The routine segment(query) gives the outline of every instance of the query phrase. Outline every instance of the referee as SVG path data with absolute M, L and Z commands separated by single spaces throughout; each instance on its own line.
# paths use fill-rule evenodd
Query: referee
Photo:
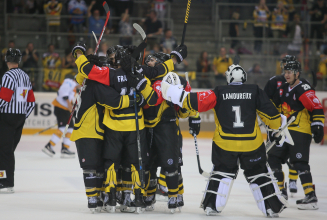
M 22 57 L 20 50 L 11 48 L 9 48 L 5 56 L 5 61 L 9 70 L 3 75 L 0 91 L 0 166 L 0 193 L 14 193 L 14 181 L 15 159 L 14 152 L 20 140 L 25 120 L 33 110 L 35 106 L 35 99 L 30 80 L 28 75 L 18 67 Z

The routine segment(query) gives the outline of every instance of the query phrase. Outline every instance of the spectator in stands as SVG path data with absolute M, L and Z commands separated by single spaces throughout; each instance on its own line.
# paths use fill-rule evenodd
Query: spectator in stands
M 165 23 L 163 19 L 165 18 L 166 10 L 166 0 L 154 0 L 154 10 L 156 11 L 158 19 L 159 20 L 162 22 L 162 26 L 163 28 L 165 27 Z
M 263 38 L 264 28 L 266 28 L 265 33 L 267 33 L 268 29 L 268 25 L 267 21 L 270 16 L 270 12 L 266 4 L 265 0 L 260 0 L 260 1 L 259 5 L 255 7 L 255 9 L 253 13 L 254 21 L 254 36 L 257 38 Z M 262 40 L 255 40 L 255 42 L 254 49 L 256 53 L 260 54 L 262 49 Z
M 153 46 L 156 41 L 156 38 L 154 37 L 160 36 L 162 33 L 162 23 L 157 19 L 157 15 L 156 11 L 152 10 L 150 13 L 148 18 L 147 19 L 143 19 L 142 22 L 144 22 L 145 29 L 147 36 L 148 41 L 147 41 L 151 48 Z
M 116 16 L 121 16 L 121 14 L 123 14 L 128 7 L 128 9 L 130 14 L 133 14 L 133 7 L 134 3 L 133 0 L 115 0 L 114 4 L 115 6 Z
M 162 51 L 159 44 L 158 43 L 154 43 L 153 47 L 150 48 L 150 50 L 147 50 L 145 55 L 147 56 L 147 55 L 156 53 L 161 52 L 162 52 Z
M 121 16 L 121 20 L 119 23 L 119 34 L 124 35 L 123 37 L 120 37 L 120 45 L 124 46 L 125 45 L 131 45 L 132 43 L 133 28 L 131 23 L 129 19 L 129 9 L 127 8 L 123 14 Z
M 229 36 L 232 37 L 239 37 L 239 23 L 236 21 L 239 20 L 240 15 L 239 13 L 235 11 L 232 15 L 232 20 L 235 20 L 235 22 L 231 22 L 229 28 Z M 239 41 L 237 39 L 233 39 L 231 42 L 230 54 L 235 54 L 235 48 Z
M 72 69 L 76 67 L 76 65 L 71 52 L 71 48 L 67 48 L 66 50 L 65 48 L 65 57 L 61 58 L 61 67 L 67 69 Z
M 215 75 L 216 80 L 218 80 L 225 79 L 225 73 L 227 70 L 229 66 L 233 64 L 233 62 L 231 58 L 227 56 L 226 49 L 227 48 L 221 47 L 220 50 L 220 56 L 216 58 L 214 58 L 213 63 L 213 68 Z
M 100 45 L 100 49 L 99 47 L 100 51 L 98 52 L 98 56 L 106 56 L 106 53 L 108 49 L 108 44 L 104 42 Z
M 282 0 L 278 1 L 277 8 L 275 8 L 272 14 L 272 19 L 271 28 L 273 35 L 273 36 L 275 39 L 276 40 L 274 46 L 274 55 L 280 55 L 279 48 L 280 45 L 279 44 L 280 41 L 277 39 L 284 37 L 285 35 L 286 28 L 288 19 L 288 12 L 284 6 L 284 4 Z
M 293 17 L 293 22 L 289 23 L 289 25 L 288 30 L 289 28 L 288 36 L 291 41 L 292 39 L 292 42 L 287 46 L 288 54 L 291 55 L 298 56 L 301 52 L 301 48 L 303 40 L 302 38 L 303 36 L 303 28 L 301 24 L 300 23 L 300 16 L 297 14 L 296 13 Z M 298 60 L 301 58 L 297 57 Z
M 53 69 L 61 67 L 61 61 L 60 57 L 58 53 L 54 52 L 55 48 L 53 44 L 50 44 L 48 47 L 48 52 L 44 53 L 43 56 L 42 61 L 44 69 L 45 68 Z
M 252 68 L 249 69 L 247 73 L 250 74 L 263 74 L 263 70 L 262 72 L 260 65 L 257 63 L 255 63 Z
M 8 70 L 7 65 L 5 61 L 5 56 L 8 49 L 9 48 L 15 48 L 15 42 L 12 40 L 11 39 L 8 43 L 8 44 L 7 48 L 2 49 L 1 54 L 1 61 L 2 63 L 0 71 L 0 79 L 2 79 L 3 74 Z
M 210 82 L 209 73 L 211 70 L 211 64 L 209 60 L 208 59 L 208 54 L 206 51 L 202 51 L 199 58 L 196 63 L 197 74 L 198 82 L 198 87 L 201 88 L 212 88 L 212 86 Z
M 25 13 L 30 14 L 34 14 L 38 13 L 38 4 L 36 0 L 27 0 L 25 4 Z
M 322 31 L 323 25 L 327 20 L 327 8 L 323 0 L 317 0 L 316 5 L 315 3 L 309 12 L 309 13 L 311 16 L 311 22 L 315 22 L 315 24 L 311 24 L 310 38 L 312 39 L 316 38 L 316 39 L 320 40 L 324 38 L 323 37 Z M 317 50 L 319 50 L 321 42 L 319 41 L 317 41 L 316 47 L 317 45 Z M 315 38 L 315 33 L 316 33 L 316 37 Z
M 35 89 L 36 81 L 38 74 L 38 65 L 39 55 L 35 48 L 34 47 L 33 43 L 29 42 L 26 47 L 22 54 L 22 64 L 23 62 L 22 69 L 29 75 L 33 88 L 34 89 Z
M 76 33 L 82 33 L 83 31 L 83 23 L 85 22 L 85 18 L 84 18 L 87 13 L 87 8 L 86 4 L 84 0 L 71 0 L 69 1 L 68 10 L 69 14 L 73 16 L 71 20 L 71 25 L 73 25 L 74 31 Z
M 166 29 L 164 35 L 165 36 L 161 39 L 160 44 L 163 49 L 163 52 L 169 54 L 173 49 L 177 47 L 177 41 L 173 35 L 171 30 L 170 29 Z
M 101 34 L 103 27 L 105 23 L 105 20 L 100 18 L 100 11 L 97 9 L 96 8 L 93 12 L 93 15 L 91 11 L 93 7 L 96 3 L 96 1 L 92 1 L 88 8 L 87 13 L 89 21 L 89 33 L 92 33 L 92 30 L 97 36 Z
M 56 0 L 50 0 L 43 5 L 44 11 L 47 16 L 47 24 L 49 27 L 49 32 L 59 32 L 60 30 L 60 16 L 62 9 L 62 3 Z M 59 47 L 56 35 L 51 35 L 51 43 L 56 45 L 56 47 Z

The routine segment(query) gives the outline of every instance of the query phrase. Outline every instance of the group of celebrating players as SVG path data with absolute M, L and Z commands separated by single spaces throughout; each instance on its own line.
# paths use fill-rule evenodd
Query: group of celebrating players
M 147 56 L 144 66 L 137 63 L 141 57 L 135 46 L 114 46 L 108 49 L 106 58 L 93 55 L 85 56 L 86 48 L 85 43 L 77 43 L 72 52 L 77 64 L 78 73 L 75 77 L 77 83 L 67 82 L 70 92 L 63 92 L 61 105 L 57 100 L 56 108 L 65 105 L 66 112 L 57 110 L 58 130 L 42 151 L 52 156 L 54 141 L 61 137 L 70 114 L 73 89 L 85 80 L 75 117 L 75 124 L 71 123 L 65 137 L 76 143 L 80 165 L 83 170 L 84 183 L 89 207 L 92 212 L 103 209 L 113 213 L 119 207 L 120 211 L 140 213 L 153 210 L 156 202 L 156 192 L 168 196 L 168 208 L 173 214 L 176 209 L 184 206 L 183 196 L 182 157 L 182 137 L 179 125 L 179 118 L 189 117 L 190 134 L 195 135 L 199 134 L 201 120 L 198 113 L 213 109 L 216 127 L 212 145 L 212 159 L 213 167 L 200 205 L 208 215 L 214 215 L 221 212 L 226 204 L 240 165 L 248 182 L 258 207 L 266 217 L 275 217 L 288 206 L 288 199 L 282 164 L 288 162 L 290 174 L 289 188 L 292 193 L 297 192 L 296 181 L 299 175 L 306 197 L 296 202 L 299 209 L 318 209 L 316 196 L 309 165 L 309 152 L 312 136 L 317 144 L 323 139 L 324 115 L 321 104 L 309 82 L 300 77 L 301 66 L 294 56 L 286 56 L 281 63 L 283 75 L 272 77 L 263 90 L 256 85 L 245 84 L 248 75 L 239 64 L 232 64 L 226 72 L 227 85 L 203 92 L 192 92 L 189 83 L 182 77 L 173 72 L 174 64 L 182 62 L 187 56 L 187 47 L 183 45 L 177 47 L 170 54 L 158 53 Z M 267 153 L 258 122 L 258 116 L 267 127 L 270 142 L 275 141 L 276 145 Z M 67 148 L 68 140 L 63 145 L 62 155 L 75 156 Z M 287 121 L 292 116 L 297 118 L 287 127 Z M 157 174 L 157 167 L 161 168 L 159 178 Z

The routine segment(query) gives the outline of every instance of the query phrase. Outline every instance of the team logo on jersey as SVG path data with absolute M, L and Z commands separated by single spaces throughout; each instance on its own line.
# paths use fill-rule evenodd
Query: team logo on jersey
M 199 100 L 202 101 L 208 97 L 209 95 L 213 93 L 211 90 L 207 90 L 209 91 L 199 93 Z
M 290 106 L 285 102 L 281 105 L 283 114 L 288 118 L 297 111 L 292 110 Z
M 296 97 L 294 93 L 293 98 L 293 100 L 296 100 Z
M 7 177 L 6 175 L 6 171 L 4 170 L 0 170 L 0 179 L 2 179 L 3 177 L 3 179 Z
M 168 159 L 167 163 L 170 165 L 174 164 L 173 163 L 173 159 Z
M 27 90 L 25 89 L 23 89 L 23 92 L 19 95 L 23 96 L 24 99 L 27 93 Z
M 314 98 L 313 101 L 314 103 L 319 104 L 320 103 L 318 98 Z
M 281 97 L 283 94 L 283 89 L 281 89 L 279 91 Z
M 277 81 L 277 88 L 278 88 L 282 85 L 282 81 Z
M 287 94 L 284 96 L 288 97 L 289 95 L 289 93 L 285 93 Z
M 85 162 L 85 158 L 84 159 L 83 157 L 82 162 Z
M 297 153 L 296 156 L 296 158 L 300 159 L 301 157 L 302 159 L 302 154 L 301 153 Z

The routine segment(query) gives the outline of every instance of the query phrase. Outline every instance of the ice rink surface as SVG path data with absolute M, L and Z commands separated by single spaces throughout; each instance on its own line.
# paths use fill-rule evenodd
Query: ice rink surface
M 181 213 L 177 211 L 175 214 L 168 214 L 167 203 L 157 201 L 155 211 L 145 213 L 140 215 L 116 212 L 112 214 L 104 212 L 93 214 L 88 210 L 82 175 L 82 171 L 79 166 L 78 159 L 60 159 L 60 145 L 55 146 L 57 154 L 52 158 L 40 151 L 49 140 L 50 136 L 23 136 L 16 152 L 15 194 L 0 194 L 0 220 L 63 220 L 68 219 L 73 220 L 122 219 L 175 219 L 181 220 L 202 219 L 261 219 L 265 218 L 256 205 L 248 184 L 243 175 L 243 171 L 240 171 L 232 189 L 228 203 L 222 213 L 218 216 L 206 216 L 199 206 L 206 183 L 204 178 L 198 172 L 193 139 L 184 139 L 183 153 L 184 157 L 183 175 L 185 192 L 184 197 L 185 204 Z M 280 215 L 280 219 L 327 219 L 327 147 L 314 144 L 311 147 L 310 164 L 318 200 L 319 209 L 302 211 L 297 209 L 295 204 L 296 200 L 304 197 L 303 190 L 298 180 L 298 192 L 293 198 L 289 198 L 290 207 L 283 211 Z M 211 139 L 199 139 L 199 148 L 202 168 L 208 172 L 211 168 Z M 284 166 L 284 171 L 288 176 L 288 168 Z M 74 143 L 71 150 L 76 151 Z

